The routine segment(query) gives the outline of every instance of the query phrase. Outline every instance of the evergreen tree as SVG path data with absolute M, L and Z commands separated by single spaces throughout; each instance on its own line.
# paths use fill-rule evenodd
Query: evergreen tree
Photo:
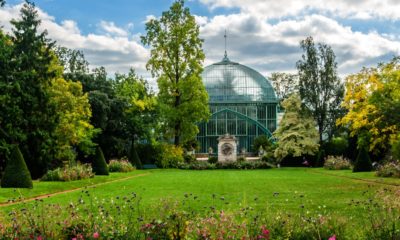
M 314 119 L 317 122 L 320 144 L 323 140 L 323 134 L 326 134 L 329 140 L 330 140 L 337 129 L 336 124 L 336 120 L 344 113 L 340 105 L 343 99 L 344 91 L 344 86 L 341 82 L 337 74 L 337 64 L 335 60 L 335 55 L 331 47 L 325 44 L 320 44 L 316 47 L 312 37 L 309 37 L 301 42 L 301 47 L 304 52 L 302 59 L 297 64 L 299 76 L 299 91 L 302 102 L 308 110 L 310 110 Z
M 96 176 L 97 175 L 109 175 L 108 166 L 105 160 L 104 155 L 101 148 L 99 147 L 97 147 L 96 151 L 92 165 L 92 169 Z
M 197 123 L 208 119 L 209 114 L 208 103 L 208 96 L 204 86 L 201 80 L 202 64 L 205 57 L 202 48 L 202 41 L 199 37 L 199 27 L 196 23 L 195 18 L 184 5 L 184 0 L 177 0 L 172 5 L 168 11 L 164 12 L 159 19 L 153 19 L 146 23 L 147 35 L 142 37 L 143 44 L 151 46 L 151 55 L 147 65 L 153 76 L 157 78 L 159 93 L 159 102 L 164 132 L 167 138 L 174 138 L 175 146 L 194 138 L 198 132 Z
M 304 155 L 314 155 L 318 150 L 319 145 L 318 142 L 318 132 L 315 127 L 315 121 L 305 113 L 302 110 L 300 97 L 297 95 L 293 95 L 284 100 L 282 104 L 285 110 L 285 113 L 279 125 L 279 127 L 274 134 L 278 141 L 278 146 L 275 150 L 274 154 L 277 159 L 281 160 L 288 156 L 297 157 Z
M 363 146 L 362 145 L 359 149 L 359 152 L 354 165 L 353 172 L 367 172 L 372 171 L 372 165 L 368 152 L 367 147 Z
M 33 178 L 38 178 L 46 171 L 54 157 L 54 151 L 53 147 L 54 141 L 52 134 L 56 126 L 56 110 L 50 103 L 50 97 L 47 91 L 51 83 L 51 81 L 57 74 L 58 69 L 51 65 L 55 57 L 51 49 L 54 44 L 46 38 L 47 32 L 38 33 L 38 29 L 40 22 L 37 11 L 33 3 L 26 1 L 21 10 L 20 19 L 11 21 L 14 27 L 11 39 L 12 43 L 12 49 L 9 60 L 11 68 L 11 74 L 7 77 L 0 80 L 8 85 L 7 94 L 9 101 L 2 102 L 1 105 L 7 105 L 5 111 L 1 111 L 0 121 L 6 132 L 10 135 L 14 142 L 18 142 L 25 157 L 26 163 L 31 173 Z
M 20 150 L 18 145 L 14 145 L 12 148 L 12 153 L 10 158 L 7 163 L 3 176 L 1 180 L 1 188 L 32 188 L 33 186 L 31 176 Z
M 140 159 L 137 153 L 134 142 L 132 142 L 132 143 L 129 156 L 129 160 L 133 166 L 134 165 L 136 168 L 137 169 L 142 169 L 143 167 Z

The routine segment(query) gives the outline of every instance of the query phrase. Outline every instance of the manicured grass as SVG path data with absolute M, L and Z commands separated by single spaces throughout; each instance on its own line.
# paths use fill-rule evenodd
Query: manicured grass
M 365 200 L 377 190 L 383 188 L 399 188 L 394 186 L 371 182 L 373 180 L 380 180 L 371 173 L 361 173 L 353 174 L 349 171 L 330 171 L 322 169 L 292 168 L 282 168 L 280 169 L 258 170 L 218 170 L 196 171 L 170 169 L 172 170 L 158 170 L 136 171 L 126 174 L 113 174 L 109 177 L 96 177 L 90 180 L 64 183 L 35 182 L 34 189 L 20 191 L 26 197 L 73 188 L 139 174 L 150 173 L 146 175 L 101 185 L 94 188 L 89 188 L 89 192 L 98 199 L 108 199 L 135 193 L 142 198 L 141 206 L 149 212 L 158 210 L 150 207 L 159 203 L 161 199 L 170 199 L 180 201 L 186 199 L 185 194 L 192 199 L 196 196 L 196 200 L 190 201 L 190 207 L 199 210 L 213 206 L 226 209 L 237 209 L 250 203 L 261 211 L 290 211 L 294 212 L 303 211 L 331 211 L 339 215 L 356 217 L 362 213 L 349 202 Z M 81 190 L 68 193 L 60 194 L 44 200 L 45 203 L 51 203 L 68 204 L 76 201 L 82 194 Z M 0 189 L 0 195 L 3 200 L 19 196 L 11 189 Z M 0 212 L 6 213 L 12 209 L 18 209 L 20 204 L 0 207 Z M 389 179 L 389 183 L 400 184 L 400 179 Z M 365 179 L 370 182 L 358 180 Z M 348 177 L 354 177 L 358 179 L 352 179 Z
M 46 194 L 50 194 L 63 191 L 89 186 L 96 184 L 108 182 L 127 177 L 145 173 L 145 171 L 135 171 L 128 173 L 111 173 L 110 176 L 96 176 L 93 178 L 77 181 L 63 182 L 59 182 L 33 181 L 34 188 L 30 189 L 22 189 L 4 188 L 0 188 L 0 204 L 7 202 L 10 200 L 16 200 L 20 198 L 30 198 L 35 197 Z

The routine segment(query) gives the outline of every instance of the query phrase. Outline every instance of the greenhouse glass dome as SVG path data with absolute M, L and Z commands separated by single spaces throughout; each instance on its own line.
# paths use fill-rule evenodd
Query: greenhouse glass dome
M 209 96 L 209 104 L 211 116 L 208 122 L 199 124 L 199 133 L 197 138 L 200 143 L 200 153 L 208 153 L 210 146 L 216 153 L 218 142 L 218 137 L 227 133 L 234 136 L 238 139 L 238 147 L 237 152 L 253 152 L 253 142 L 256 137 L 260 135 L 265 135 L 271 137 L 277 126 L 277 99 L 273 88 L 270 82 L 258 72 L 246 66 L 230 61 L 225 54 L 224 59 L 220 62 L 207 66 L 202 73 L 202 79 Z

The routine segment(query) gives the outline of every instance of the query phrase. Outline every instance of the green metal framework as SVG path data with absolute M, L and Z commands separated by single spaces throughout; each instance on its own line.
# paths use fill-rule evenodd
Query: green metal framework
M 207 91 L 209 95 L 209 103 L 210 111 L 212 115 L 207 123 L 204 122 L 199 124 L 199 133 L 197 137 L 201 147 L 200 153 L 207 153 L 210 146 L 216 153 L 218 142 L 218 137 L 227 133 L 235 136 L 238 140 L 238 151 L 252 152 L 253 139 L 260 135 L 266 135 L 271 138 L 277 126 L 277 101 L 274 90 L 268 80 L 259 73 L 252 69 L 240 64 L 229 61 L 229 59 L 225 57 L 223 61 L 209 66 L 205 68 L 202 77 Z

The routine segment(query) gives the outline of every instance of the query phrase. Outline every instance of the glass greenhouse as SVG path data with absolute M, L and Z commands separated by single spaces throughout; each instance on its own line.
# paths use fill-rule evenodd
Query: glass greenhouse
M 210 111 L 212 115 L 207 123 L 202 123 L 198 126 L 200 131 L 197 138 L 200 143 L 200 153 L 208 153 L 210 146 L 215 154 L 217 150 L 218 137 L 227 133 L 235 136 L 238 140 L 238 147 L 237 152 L 252 152 L 254 138 L 260 135 L 266 135 L 270 137 L 277 127 L 277 99 L 273 88 L 269 81 L 258 72 L 246 66 L 231 61 L 225 56 L 222 61 L 205 67 L 202 76 L 203 82 L 209 95 L 209 103 Z

